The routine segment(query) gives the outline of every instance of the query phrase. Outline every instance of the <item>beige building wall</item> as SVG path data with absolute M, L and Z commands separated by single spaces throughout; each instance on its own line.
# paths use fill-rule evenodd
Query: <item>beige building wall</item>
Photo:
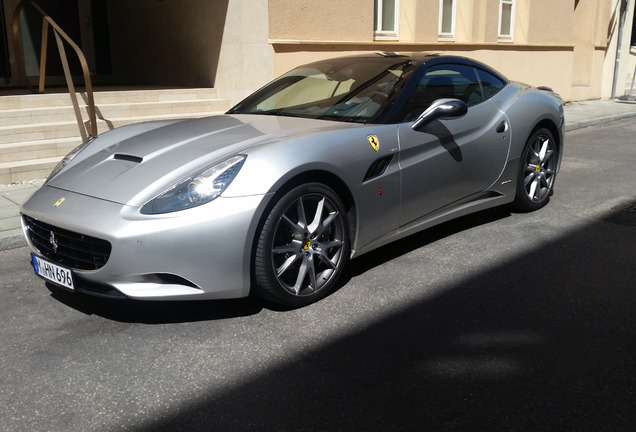
M 331 0 L 312 1 L 302 0 L 269 0 L 269 14 L 270 38 L 282 40 L 322 40 L 358 42 L 367 40 L 369 29 L 373 30 L 374 8 L 373 10 L 374 0 L 363 0 L 353 1 Z
M 304 0 L 269 0 L 269 40 L 274 50 L 273 67 L 276 76 L 302 63 L 328 57 L 353 53 L 384 51 L 409 52 L 413 51 L 446 53 L 474 58 L 492 66 L 511 79 L 535 85 L 549 86 L 559 92 L 566 101 L 608 97 L 614 58 L 611 44 L 615 42 L 617 31 L 611 31 L 617 19 L 616 10 L 619 0 L 515 0 L 514 31 L 512 40 L 500 40 L 498 34 L 500 0 L 457 1 L 454 38 L 446 41 L 438 35 L 440 0 L 400 0 L 399 34 L 396 40 L 374 40 L 373 0 L 360 0 L 353 2 L 330 0 L 315 2 Z M 621 81 L 625 81 L 629 74 L 627 60 L 622 63 Z M 626 28 L 631 29 L 631 13 L 629 19 Z M 629 52 L 627 35 L 625 52 Z M 629 0 L 631 9 L 635 0 Z
M 397 37 L 377 39 L 374 34 L 374 0 L 137 0 L 133 1 L 105 0 L 107 4 L 112 75 L 104 77 L 116 84 L 216 87 L 218 96 L 234 103 L 275 77 L 302 63 L 335 56 L 383 51 L 444 53 L 471 57 L 490 65 L 511 79 L 554 88 L 566 101 L 610 97 L 614 83 L 621 0 L 515 0 L 513 37 L 505 39 L 498 36 L 500 0 L 456 0 L 455 29 L 453 37 L 439 36 L 440 0 L 399 0 L 399 27 Z M 629 46 L 635 0 L 629 0 L 615 95 L 622 95 L 631 83 L 633 58 Z M 5 11 L 14 8 L 18 0 L 4 0 Z
M 514 43 L 525 44 L 539 48 L 572 44 L 572 37 L 573 15 L 575 10 L 573 1 L 537 0 L 516 0 L 516 6 Z M 591 3 L 597 0 L 584 0 L 580 3 Z
M 573 99 L 588 99 L 600 96 L 602 81 L 602 69 L 603 59 L 607 45 L 607 27 L 601 26 L 596 18 L 600 16 L 605 23 L 608 19 L 609 9 L 607 2 L 603 3 L 586 1 L 587 2 L 579 2 L 574 12 L 573 40 L 574 44 L 572 78 L 572 89 Z
M 272 46 L 268 43 L 269 25 L 267 18 L 268 14 L 268 0 L 229 0 L 219 59 L 219 67 L 216 74 L 215 85 L 218 97 L 229 100 L 232 106 L 274 78 L 273 58 L 274 54 Z

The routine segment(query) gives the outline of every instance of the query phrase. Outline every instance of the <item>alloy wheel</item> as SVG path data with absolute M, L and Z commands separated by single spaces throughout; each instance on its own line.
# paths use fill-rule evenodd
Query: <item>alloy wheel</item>
M 345 223 L 343 217 L 336 204 L 325 195 L 313 193 L 301 196 L 288 206 L 276 223 L 271 250 L 271 261 L 276 278 L 281 286 L 289 293 L 295 296 L 307 296 L 317 292 L 330 282 L 344 262 Z
M 523 177 L 523 185 L 528 198 L 535 203 L 541 203 L 547 199 L 553 187 L 554 177 L 556 173 L 556 160 L 555 153 L 556 151 L 553 139 L 546 135 L 540 134 L 532 141 L 526 154 Z

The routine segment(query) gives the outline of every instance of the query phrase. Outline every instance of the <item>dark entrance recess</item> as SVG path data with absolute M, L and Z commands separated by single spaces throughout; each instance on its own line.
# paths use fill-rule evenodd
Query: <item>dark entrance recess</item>
M 54 20 L 73 41 L 79 45 L 86 58 L 94 83 L 107 82 L 111 74 L 111 58 L 107 0 L 34 0 L 38 5 Z M 23 49 L 27 74 L 34 83 L 39 73 L 39 66 L 42 32 L 42 16 L 26 3 L 22 10 L 21 28 Z M 63 71 L 53 31 L 49 30 L 47 45 L 47 62 L 46 66 L 47 86 L 62 84 Z M 10 84 L 10 76 L 8 43 L 12 43 L 11 29 L 4 28 L 4 16 L 0 45 L 0 75 L 5 78 L 5 84 Z M 79 61 L 71 48 L 65 45 L 72 76 L 81 77 L 82 73 Z M 4 7 L 0 7 L 0 13 L 5 14 Z M 18 81 L 12 85 L 21 85 Z
M 225 26 L 229 0 L 179 1 L 134 0 L 32 0 L 46 12 L 81 49 L 86 59 L 93 85 L 195 87 L 214 87 Z M 24 4 L 20 22 L 25 69 L 31 85 L 38 85 L 42 23 L 40 14 L 29 4 Z M 5 23 L 7 27 L 0 32 L 0 87 L 23 87 L 14 58 L 11 25 L 13 9 L 18 0 L 0 0 L 0 5 L 4 5 Z M 53 32 L 49 30 L 45 88 L 66 86 Z M 65 44 L 67 54 L 75 84 L 82 88 L 83 79 L 79 61 L 71 48 Z
M 111 67 L 111 53 L 107 4 L 107 0 L 91 0 L 92 26 L 92 33 L 94 45 L 94 54 L 96 73 L 96 77 L 103 77 L 110 76 L 112 72 Z
M 10 79 L 10 73 L 9 52 L 8 47 L 6 22 L 4 10 L 4 1 L 0 0 L 0 77 L 6 85 L 8 84 Z

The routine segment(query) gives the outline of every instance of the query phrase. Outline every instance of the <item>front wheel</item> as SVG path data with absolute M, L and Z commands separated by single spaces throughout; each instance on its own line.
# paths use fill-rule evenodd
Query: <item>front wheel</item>
M 531 211 L 536 210 L 546 205 L 553 190 L 557 167 L 558 156 L 556 143 L 552 134 L 548 129 L 543 128 L 534 132 L 527 141 L 520 159 L 516 193 L 513 208 L 522 211 Z
M 271 301 L 293 307 L 305 306 L 324 297 L 333 290 L 348 258 L 349 250 L 349 229 L 344 205 L 333 190 L 320 183 L 309 183 L 297 187 L 288 192 L 277 201 L 266 218 L 258 237 L 254 263 L 254 271 L 256 282 L 256 294 Z

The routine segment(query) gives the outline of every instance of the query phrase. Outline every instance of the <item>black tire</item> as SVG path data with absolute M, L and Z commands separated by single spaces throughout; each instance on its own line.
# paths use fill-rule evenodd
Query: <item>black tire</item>
M 551 132 L 547 129 L 542 128 L 535 131 L 529 138 L 520 157 L 515 199 L 512 205 L 515 210 L 527 212 L 539 209 L 547 204 L 553 192 L 558 160 L 558 150 L 556 142 Z
M 297 187 L 284 194 L 274 205 L 266 218 L 258 235 L 254 264 L 255 285 L 255 294 L 270 301 L 288 306 L 299 307 L 310 304 L 328 295 L 335 287 L 349 256 L 349 229 L 345 207 L 334 191 L 325 185 L 318 183 L 308 183 Z

